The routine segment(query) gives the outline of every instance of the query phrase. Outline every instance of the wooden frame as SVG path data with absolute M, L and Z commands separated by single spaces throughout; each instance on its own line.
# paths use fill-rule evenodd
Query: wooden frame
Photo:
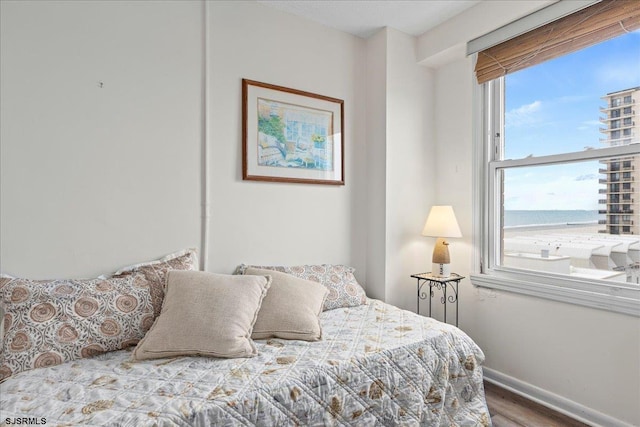
M 242 79 L 242 131 L 243 143 L 242 148 L 243 180 L 340 185 L 344 185 L 344 100 L 265 83 Z

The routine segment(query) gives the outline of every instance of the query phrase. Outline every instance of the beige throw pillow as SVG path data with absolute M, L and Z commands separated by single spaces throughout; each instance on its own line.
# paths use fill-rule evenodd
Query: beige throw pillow
M 258 352 L 250 336 L 262 302 L 271 284 L 271 276 L 239 276 L 217 274 L 205 272 L 171 270 L 167 275 L 166 293 L 161 313 L 152 327 L 133 352 L 133 358 L 138 360 L 189 355 L 199 355 L 224 358 L 247 357 L 255 356 Z
M 285 339 L 312 341 L 321 340 L 322 332 L 318 316 L 322 311 L 324 301 L 329 292 L 323 285 L 280 272 L 249 267 L 245 271 L 244 275 L 272 276 L 272 284 L 263 302 L 253 329 L 252 339 L 264 339 L 274 337 Z

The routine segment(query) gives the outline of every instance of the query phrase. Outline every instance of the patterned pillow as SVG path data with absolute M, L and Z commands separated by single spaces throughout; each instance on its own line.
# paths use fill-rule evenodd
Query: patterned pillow
M 197 253 L 195 249 L 189 249 L 171 254 L 157 260 L 124 267 L 113 274 L 112 277 L 125 277 L 132 274 L 138 273 L 142 273 L 150 283 L 149 289 L 151 294 L 151 299 L 153 307 L 154 318 L 160 314 L 165 293 L 166 279 L 168 271 L 175 270 L 198 270 L 198 264 Z
M 56 365 L 66 362 L 136 345 L 151 327 L 154 319 L 148 281 L 143 274 L 134 274 L 122 278 L 74 280 L 31 280 L 0 276 L 0 299 L 4 312 L 4 331 L 2 351 L 0 355 L 0 381 L 20 372 L 36 368 Z
M 344 307 L 358 306 L 366 303 L 366 295 L 364 290 L 357 281 L 353 273 L 356 269 L 342 265 L 333 265 L 329 264 L 315 265 L 287 266 L 258 266 L 241 264 L 236 270 L 236 274 L 244 274 L 246 269 L 250 267 L 260 269 L 265 269 L 283 272 L 301 278 L 321 283 L 330 291 L 324 302 L 323 311 Z

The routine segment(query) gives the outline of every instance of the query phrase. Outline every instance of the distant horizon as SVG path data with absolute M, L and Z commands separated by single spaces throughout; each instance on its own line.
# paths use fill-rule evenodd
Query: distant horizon
M 503 209 L 506 211 L 512 211 L 510 212 L 517 211 L 564 211 L 568 212 L 579 211 L 590 212 L 599 211 L 599 209 Z
M 553 225 L 594 224 L 598 224 L 599 220 L 603 218 L 603 214 L 599 214 L 599 210 L 587 209 L 521 209 L 513 210 L 505 209 L 503 212 L 503 227 L 510 227 Z

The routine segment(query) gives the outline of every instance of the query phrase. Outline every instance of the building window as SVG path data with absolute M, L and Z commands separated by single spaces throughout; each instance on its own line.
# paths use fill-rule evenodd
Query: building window
M 632 101 L 632 96 L 630 95 L 628 95 L 624 97 L 623 103 L 626 104 L 630 104 Z
M 623 110 L 623 114 L 625 115 L 632 114 L 632 110 L 631 107 L 625 107 Z
M 477 98 L 481 104 L 477 122 L 483 126 L 475 133 L 482 142 L 477 151 L 478 171 L 479 263 L 477 272 L 471 275 L 475 285 L 517 292 L 640 316 L 640 272 L 631 256 L 612 257 L 606 248 L 628 246 L 629 234 L 639 234 L 638 205 L 632 200 L 640 200 L 640 187 L 633 179 L 640 164 L 640 144 L 622 144 L 620 126 L 620 110 L 613 109 L 640 93 L 640 75 L 634 71 L 639 63 L 632 61 L 639 47 L 637 34 L 627 33 L 576 52 L 565 54 L 484 82 L 478 88 Z M 597 78 L 596 73 L 580 72 L 604 61 L 613 61 L 618 68 L 628 67 L 625 82 Z
M 632 125 L 632 118 L 630 117 L 626 118 L 624 118 L 623 121 L 623 125 L 628 126 L 628 125 Z

